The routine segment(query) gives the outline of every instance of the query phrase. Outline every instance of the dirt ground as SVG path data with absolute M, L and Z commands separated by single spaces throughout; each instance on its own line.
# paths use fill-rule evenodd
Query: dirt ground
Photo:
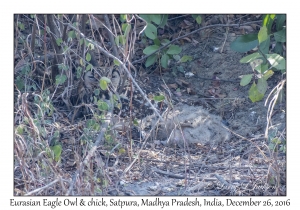
M 173 104 L 182 103 L 198 107 L 223 118 L 223 122 L 233 132 L 229 142 L 215 145 L 207 144 L 203 145 L 197 144 L 190 146 L 188 151 L 161 146 L 150 142 L 140 150 L 140 158 L 116 188 L 110 192 L 111 194 L 134 195 L 208 195 L 212 196 L 223 195 L 271 195 L 275 191 L 272 185 L 265 187 L 265 182 L 270 175 L 268 171 L 271 158 L 268 148 L 269 143 L 263 138 L 267 124 L 268 103 L 265 106 L 266 97 L 260 102 L 252 103 L 248 96 L 249 86 L 240 87 L 238 76 L 246 74 L 251 74 L 252 70 L 249 64 L 242 64 L 238 61 L 246 55 L 234 52 L 229 47 L 230 42 L 236 37 L 230 33 L 222 53 L 213 49 L 222 45 L 224 40 L 216 39 L 211 39 L 207 42 L 200 42 L 196 47 L 188 43 L 184 45 L 182 55 L 191 55 L 196 59 L 186 64 L 173 64 L 170 71 L 164 72 L 157 71 L 149 73 L 149 82 L 143 88 L 152 93 L 167 92 L 164 87 L 169 86 L 172 93 Z M 272 121 L 272 125 L 269 131 L 269 136 L 285 135 L 286 123 L 285 106 L 285 100 L 280 104 L 276 105 Z M 280 81 L 280 74 L 275 75 L 268 81 L 269 87 L 266 96 L 270 93 L 271 89 Z M 280 178 L 281 186 L 281 193 L 285 195 L 285 171 Z M 281 153 L 278 160 L 279 166 L 285 168 L 285 153 Z M 191 72 L 195 75 L 188 78 L 175 68 L 182 68 L 187 72 Z M 219 98 L 212 97 L 213 89 L 218 93 Z M 212 80 L 215 74 L 221 80 L 217 82 Z M 178 79 L 184 81 L 183 86 L 179 85 Z M 181 90 L 176 92 L 174 84 Z M 260 190 L 250 190 L 256 187 Z

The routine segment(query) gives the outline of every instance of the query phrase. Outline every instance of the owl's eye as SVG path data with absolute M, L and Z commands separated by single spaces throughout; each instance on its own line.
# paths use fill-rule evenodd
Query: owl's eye
M 112 72 L 112 78 L 120 77 L 120 75 L 119 71 L 114 69 Z

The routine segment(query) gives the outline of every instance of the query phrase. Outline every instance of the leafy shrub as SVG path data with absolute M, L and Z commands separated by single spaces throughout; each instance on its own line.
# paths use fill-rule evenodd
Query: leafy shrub
M 262 100 L 266 91 L 268 86 L 267 81 L 274 73 L 274 71 L 281 71 L 281 73 L 285 73 L 286 69 L 286 59 L 282 56 L 283 54 L 284 43 L 286 42 L 286 28 L 285 24 L 286 16 L 284 15 L 265 15 L 263 18 L 263 23 L 261 28 L 259 32 L 254 34 L 247 34 L 237 38 L 236 40 L 231 43 L 231 49 L 240 52 L 247 52 L 257 47 L 258 47 L 258 51 L 249 55 L 245 57 L 240 60 L 241 63 L 250 63 L 253 70 L 253 74 L 248 74 L 243 76 L 240 83 L 241 86 L 246 86 L 253 80 L 252 86 L 249 91 L 249 97 L 253 103 Z M 269 50 L 271 41 L 271 37 L 275 39 L 276 43 L 273 46 L 274 53 L 269 53 Z M 271 29 L 275 20 L 276 20 L 276 32 L 273 33 Z
M 157 31 L 158 27 L 159 27 L 163 28 L 165 25 L 167 21 L 168 15 L 164 15 L 157 14 L 153 15 L 141 15 L 141 17 L 148 23 L 144 32 L 147 37 L 152 40 L 153 40 L 154 44 L 147 47 L 142 51 L 146 55 L 150 55 L 147 59 L 145 65 L 147 67 L 151 66 L 159 60 L 160 64 L 163 68 L 167 68 L 169 59 L 179 54 L 182 50 L 182 48 L 177 45 L 172 44 L 165 48 L 160 51 L 156 52 L 159 48 L 163 46 L 168 44 L 171 40 L 165 39 L 160 40 L 157 35 Z

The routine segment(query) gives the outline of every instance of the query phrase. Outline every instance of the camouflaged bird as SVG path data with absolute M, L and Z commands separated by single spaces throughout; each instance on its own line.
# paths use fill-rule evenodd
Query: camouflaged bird
M 100 99 L 106 101 L 108 104 L 109 100 L 109 91 L 113 90 L 114 93 L 117 89 L 119 85 L 120 81 L 120 75 L 117 69 L 113 69 L 111 72 L 111 76 L 109 76 L 111 81 L 109 85 L 109 89 L 105 90 L 101 90 L 99 86 L 99 79 L 96 78 L 94 72 L 92 71 L 88 71 L 84 73 L 83 78 L 80 82 L 77 88 L 77 92 L 76 96 L 77 96 L 75 100 L 73 100 L 75 108 L 72 118 L 72 122 L 77 118 L 85 116 L 90 115 L 93 113 L 93 107 L 96 108 L 96 104 L 95 106 L 94 101 L 95 97 L 98 101 Z M 95 92 L 96 88 L 97 89 L 101 92 L 100 93 L 96 95 Z

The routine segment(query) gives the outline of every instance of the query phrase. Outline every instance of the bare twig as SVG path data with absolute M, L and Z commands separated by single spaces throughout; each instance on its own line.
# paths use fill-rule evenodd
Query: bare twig
M 150 101 L 147 96 L 142 90 L 134 79 L 124 63 L 118 58 L 113 55 L 104 49 L 96 42 L 95 41 L 88 38 L 83 34 L 82 35 L 81 31 L 77 29 L 77 28 L 72 25 L 68 23 L 64 23 L 64 24 L 68 24 L 69 27 L 77 31 L 80 35 L 80 36 L 84 38 L 88 41 L 93 44 L 103 53 L 107 56 L 114 59 L 118 61 L 122 67 L 126 72 L 128 76 L 134 84 L 141 94 L 145 100 L 149 103 L 151 108 L 159 118 L 163 121 L 164 121 L 162 117 L 158 112 L 157 110 Z
M 143 149 L 146 144 L 146 143 L 148 139 L 151 135 L 152 131 L 156 128 L 156 126 L 160 121 L 160 119 L 158 119 L 154 124 L 151 129 L 148 133 L 148 135 L 146 135 L 142 146 L 141 145 L 141 149 L 138 152 L 135 159 L 134 159 L 128 167 L 124 170 L 123 175 L 124 175 L 130 170 L 133 165 L 139 158 L 140 153 Z M 166 109 L 163 114 L 163 115 L 168 112 L 168 109 Z
M 228 37 L 228 35 L 229 27 L 226 27 L 226 30 L 225 37 L 224 41 L 220 50 L 220 53 L 222 53 L 226 42 Z M 228 16 L 227 17 L 227 25 L 229 23 Z
M 112 105 L 106 116 L 106 118 L 105 123 L 100 127 L 102 128 L 100 133 L 99 133 L 95 142 L 82 163 L 81 163 L 80 167 L 79 172 L 83 170 L 84 165 L 88 165 L 88 162 L 94 154 L 94 153 L 99 145 L 100 145 L 103 140 L 103 137 L 106 132 L 108 127 L 110 124 L 112 117 L 113 106 Z M 112 102 L 112 94 L 110 91 L 110 98 Z
M 222 126 L 233 134 L 242 139 L 243 140 L 249 141 L 249 142 L 255 146 L 260 152 L 267 161 L 267 158 L 263 151 L 258 147 L 256 143 L 251 140 L 256 140 L 254 139 L 249 139 L 244 137 L 239 134 L 236 133 L 230 129 L 225 126 Z
M 72 182 L 71 180 L 69 188 L 66 194 L 65 195 L 67 196 L 71 194 L 72 191 L 73 193 L 73 189 L 76 181 L 76 174 L 73 174 L 72 178 Z
M 57 78 L 56 77 L 59 73 L 58 65 L 56 64 L 60 64 L 63 63 L 62 51 L 56 43 L 56 37 L 59 37 L 59 35 L 57 31 L 54 23 L 53 16 L 54 15 L 50 14 L 48 16 L 47 14 L 47 19 L 49 27 L 51 32 L 50 34 L 51 38 L 51 42 L 53 47 L 54 48 L 56 53 L 55 52 L 54 61 L 54 65 L 53 65 L 51 74 L 53 79 Z
M 59 178 L 42 187 L 34 190 L 24 195 L 28 196 L 26 195 L 31 195 L 47 188 L 53 185 L 59 181 L 61 180 Z
M 81 18 L 81 30 L 83 34 L 86 34 L 86 30 L 84 29 L 86 29 L 85 25 L 86 26 L 87 17 L 88 16 L 83 14 Z M 84 59 L 85 55 L 85 49 L 84 51 L 85 47 L 85 42 L 83 42 L 81 49 L 82 56 Z M 85 59 L 82 60 L 85 61 Z
M 273 98 L 271 99 L 268 107 L 267 116 L 267 124 L 265 132 L 265 136 L 266 140 L 268 138 L 268 134 L 269 126 L 271 123 L 271 119 L 274 108 L 275 105 L 279 96 L 279 95 L 283 88 L 286 81 L 285 79 L 280 82 L 279 83 L 279 84 L 275 86 L 268 96 L 266 100 L 265 105 L 266 106 L 271 95 L 275 92 L 275 94 Z
M 107 29 L 106 27 L 108 33 L 109 39 L 112 46 L 113 51 L 113 55 L 119 59 L 119 55 L 118 52 L 114 39 L 112 32 L 112 31 L 109 20 L 108 15 L 104 15 L 104 19 L 106 24 Z
M 34 56 L 35 44 L 36 30 L 37 27 L 36 22 L 34 22 L 32 31 L 31 40 L 31 45 L 30 43 L 31 47 L 31 51 Z
M 185 179 L 186 177 L 182 175 L 171 173 L 172 172 L 163 171 L 159 169 L 153 167 L 152 169 L 153 171 L 163 175 L 165 175 L 172 178 L 181 179 Z

